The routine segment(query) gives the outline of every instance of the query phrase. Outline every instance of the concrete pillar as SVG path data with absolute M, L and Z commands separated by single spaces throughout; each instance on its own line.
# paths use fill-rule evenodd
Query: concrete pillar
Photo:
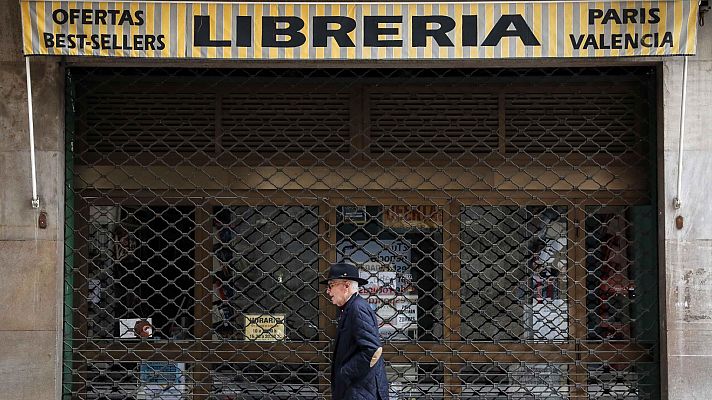
M 710 373 L 712 366 L 712 203 L 709 198 L 712 188 L 712 25 L 699 28 L 698 55 L 689 59 L 682 176 L 681 209 L 676 211 L 671 204 L 677 193 L 678 148 L 683 63 L 682 58 L 666 59 L 663 70 L 664 130 L 664 208 L 663 219 L 665 246 L 663 315 L 661 324 L 668 348 L 663 350 L 662 360 L 668 372 L 664 378 L 663 391 L 669 399 L 710 399 L 712 388 Z M 678 230 L 675 225 L 675 218 L 679 215 L 684 217 L 684 227 Z
M 35 59 L 32 63 L 38 191 L 41 201 L 41 209 L 48 213 L 48 228 L 39 230 L 37 222 L 39 211 L 31 207 L 31 183 L 27 97 L 24 60 L 21 51 L 21 32 L 19 2 L 15 0 L 0 0 L 0 105 L 0 378 L 0 399 L 59 399 L 61 370 L 60 364 L 62 277 L 64 156 L 63 151 L 63 77 L 57 59 Z

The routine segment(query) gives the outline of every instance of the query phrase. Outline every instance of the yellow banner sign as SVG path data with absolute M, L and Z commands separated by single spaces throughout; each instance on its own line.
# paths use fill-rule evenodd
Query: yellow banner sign
M 356 60 L 455 59 L 485 59 L 683 55 L 696 53 L 698 2 L 677 0 L 641 1 L 548 1 L 441 3 L 249 3 L 147 1 L 103 2 L 86 1 L 68 2 L 21 0 L 24 49 L 25 55 L 62 55 L 167 58 L 270 60 Z
M 253 341 L 275 341 L 284 340 L 285 336 L 285 314 L 245 314 L 245 339 Z

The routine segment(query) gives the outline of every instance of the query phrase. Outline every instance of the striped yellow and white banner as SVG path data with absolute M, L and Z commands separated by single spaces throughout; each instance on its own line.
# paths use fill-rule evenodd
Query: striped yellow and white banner
M 696 51 L 698 2 L 682 0 L 636 1 L 547 1 L 444 3 L 256 3 L 147 1 L 45 1 L 21 0 L 24 49 L 25 55 L 63 55 L 162 58 L 238 59 L 255 60 L 326 60 L 493 59 L 559 57 L 585 57 L 691 55 Z

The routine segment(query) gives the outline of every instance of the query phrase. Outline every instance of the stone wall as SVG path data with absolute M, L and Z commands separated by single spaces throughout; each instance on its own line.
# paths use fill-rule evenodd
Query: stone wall
M 662 358 L 667 365 L 667 389 L 663 386 L 670 399 L 709 399 L 712 388 L 709 371 L 712 367 L 712 203 L 710 195 L 712 191 L 712 25 L 699 28 L 697 56 L 689 58 L 681 192 L 682 207 L 676 211 L 671 204 L 677 192 L 678 152 L 682 90 L 683 60 L 679 58 L 665 60 L 663 71 L 664 131 L 663 149 L 664 161 L 664 187 L 662 224 L 664 228 L 664 293 L 663 334 L 667 340 L 667 349 Z M 684 217 L 684 227 L 678 231 L 674 220 L 679 214 Z
M 31 207 L 31 172 L 26 81 L 24 60 L 21 54 L 21 34 L 19 2 L 15 0 L 0 0 L 0 112 L 0 377 L 0 399 L 59 399 L 61 370 L 60 363 L 62 277 L 64 156 L 63 151 L 63 76 L 56 59 L 33 59 L 32 67 L 38 191 L 41 201 L 41 209 L 48 213 L 48 228 L 38 229 L 38 211 Z

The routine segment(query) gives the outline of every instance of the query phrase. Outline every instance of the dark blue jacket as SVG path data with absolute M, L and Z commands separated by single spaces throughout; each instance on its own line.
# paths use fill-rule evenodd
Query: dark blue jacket
M 342 309 L 335 342 L 332 361 L 331 378 L 332 400 L 388 400 L 388 384 L 382 355 L 374 366 L 370 367 L 371 360 L 375 353 L 382 345 L 380 340 L 376 315 L 369 305 L 357 292 L 347 302 Z

